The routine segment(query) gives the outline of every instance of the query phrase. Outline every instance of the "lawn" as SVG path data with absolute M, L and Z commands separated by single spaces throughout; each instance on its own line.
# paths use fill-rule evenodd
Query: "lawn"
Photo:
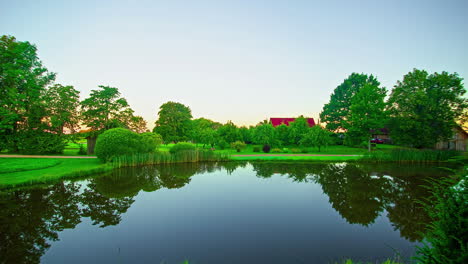
M 38 158 L 0 158 L 0 188 L 9 186 L 10 187 L 34 183 L 42 183 L 68 177 L 75 177 L 91 175 L 106 171 L 111 169 L 110 166 L 100 163 L 98 159 L 80 159 Z

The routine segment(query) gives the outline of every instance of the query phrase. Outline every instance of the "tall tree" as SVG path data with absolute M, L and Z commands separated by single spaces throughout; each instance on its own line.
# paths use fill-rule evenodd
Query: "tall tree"
M 232 121 L 228 121 L 227 123 L 222 126 L 218 128 L 217 133 L 220 139 L 220 140 L 224 141 L 229 144 L 234 142 L 237 141 L 241 140 L 241 135 L 239 129 Z
M 155 123 L 156 125 L 153 131 L 161 135 L 166 143 L 183 141 L 189 139 L 191 131 L 191 120 L 192 116 L 190 108 L 180 103 L 170 101 L 161 105 L 160 110 L 158 113 L 159 117 Z
M 44 99 L 47 103 L 47 112 L 50 123 L 52 130 L 60 134 L 63 134 L 65 128 L 71 132 L 75 132 L 79 127 L 80 116 L 79 115 L 79 91 L 75 90 L 73 86 L 64 86 L 59 84 L 55 84 L 47 89 L 45 94 Z
M 349 113 L 351 104 L 351 100 L 354 95 L 363 87 L 367 84 L 375 86 L 381 85 L 373 75 L 369 76 L 365 74 L 352 73 L 343 83 L 336 87 L 333 93 L 330 97 L 329 103 L 325 104 L 321 113 L 320 114 L 320 118 L 322 122 L 326 122 L 326 128 L 332 131 L 337 131 L 345 129 L 345 123 L 349 118 Z
M 254 139 L 257 144 L 267 145 L 272 146 L 270 145 L 275 145 L 277 141 L 276 136 L 275 130 L 272 124 L 261 124 L 256 127 L 254 131 Z
M 22 131 L 28 130 L 39 129 L 43 125 L 41 121 L 46 113 L 44 103 L 41 99 L 44 93 L 46 86 L 52 82 L 55 78 L 55 74 L 48 71 L 42 64 L 37 55 L 37 48 L 28 42 L 23 42 L 17 41 L 15 37 L 2 35 L 0 38 L 0 143 L 4 148 L 7 141 L 13 151 L 17 150 L 17 145 L 20 141 L 17 134 Z
M 389 100 L 389 108 L 391 115 L 391 121 L 390 134 L 392 138 L 396 143 L 420 148 L 427 147 L 433 147 L 438 141 L 447 139 L 453 135 L 452 129 L 456 125 L 456 121 L 463 119 L 464 111 L 468 106 L 468 100 L 462 96 L 466 93 L 461 79 L 457 73 L 450 74 L 446 72 L 430 74 L 423 70 L 414 69 L 413 71 L 405 75 L 402 81 L 398 81 L 391 93 Z
M 347 136 L 352 138 L 359 142 L 366 142 L 370 152 L 370 142 L 372 133 L 383 128 L 386 122 L 385 104 L 384 99 L 386 95 L 386 88 L 380 88 L 375 85 L 367 84 L 359 90 L 351 100 L 349 119 L 345 123 L 345 127 L 347 130 Z
M 120 125 L 121 123 L 119 120 L 123 111 L 128 111 L 129 107 L 126 99 L 122 97 L 117 88 L 99 85 L 100 90 L 92 90 L 89 97 L 81 102 L 83 124 L 95 131 L 100 131 L 109 129 Z
M 289 145 L 291 140 L 290 139 L 290 130 L 288 126 L 284 124 L 281 124 L 275 128 L 278 141 L 280 145 L 285 146 Z

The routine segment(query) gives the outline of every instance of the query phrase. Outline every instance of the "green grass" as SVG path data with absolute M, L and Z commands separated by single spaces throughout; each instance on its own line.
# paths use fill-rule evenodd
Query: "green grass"
M 454 157 L 460 155 L 460 153 L 456 151 L 438 150 L 427 150 L 407 149 L 400 148 L 396 149 L 392 149 L 388 151 L 375 151 L 365 154 L 361 161 L 378 163 L 383 162 L 411 163 L 424 163 L 441 162 L 445 162 Z
M 110 170 L 112 167 L 108 165 L 100 163 L 97 159 L 77 159 L 31 158 L 0 158 L 0 164 L 2 168 L 16 168 L 16 172 L 0 173 L 0 188 L 11 187 L 39 183 L 44 183 L 56 180 L 62 178 L 71 178 L 91 175 Z

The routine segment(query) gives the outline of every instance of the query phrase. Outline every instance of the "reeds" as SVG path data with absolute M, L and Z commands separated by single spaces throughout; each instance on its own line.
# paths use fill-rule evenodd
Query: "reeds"
M 403 149 L 394 149 L 388 152 L 378 151 L 372 152 L 367 154 L 362 157 L 361 161 L 378 163 L 383 162 L 411 163 L 427 163 L 444 162 L 455 156 L 460 155 L 460 153 L 456 151 L 448 150 L 425 150 Z
M 194 150 L 190 150 L 180 151 L 176 153 L 162 152 L 148 153 L 144 153 L 120 156 L 113 159 L 112 162 L 113 166 L 118 168 L 123 167 L 128 167 L 150 165 L 176 163 L 204 162 L 225 161 L 229 159 L 229 155 L 222 153 L 216 153 L 210 150 L 203 150 L 198 149 Z

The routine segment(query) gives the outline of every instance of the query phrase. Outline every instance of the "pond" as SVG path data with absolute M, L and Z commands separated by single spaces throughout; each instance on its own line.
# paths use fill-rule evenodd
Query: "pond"
M 429 218 L 416 201 L 430 196 L 430 191 L 423 187 L 430 178 L 435 179 L 447 176 L 449 171 L 433 167 L 386 165 L 367 165 L 352 163 L 313 163 L 271 162 L 234 163 L 214 163 L 183 164 L 119 169 L 105 175 L 77 181 L 65 181 L 45 186 L 0 192 L 0 263 L 181 263 L 185 260 L 196 264 L 226 263 L 336 263 L 348 258 L 363 261 L 382 261 L 389 258 L 406 261 L 415 254 L 415 246 L 420 245 L 421 235 Z

